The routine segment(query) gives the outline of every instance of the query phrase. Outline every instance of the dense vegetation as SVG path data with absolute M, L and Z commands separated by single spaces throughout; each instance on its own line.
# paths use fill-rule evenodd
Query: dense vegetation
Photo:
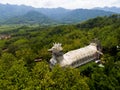
M 4 35 L 11 35 L 11 38 L 7 39 L 3 37 L 0 41 L 0 89 L 3 90 L 42 90 L 46 89 L 51 90 L 106 90 L 120 90 L 120 37 L 119 32 L 120 34 L 120 15 L 113 15 L 109 17 L 98 17 L 76 25 L 71 25 L 49 26 L 34 26 L 36 25 L 30 26 L 0 26 L 0 32 L 1 36 Z M 51 54 L 47 51 L 51 46 L 52 48 L 52 43 L 57 42 L 59 42 L 63 44 L 64 52 L 66 52 L 70 50 L 82 47 L 89 44 L 94 38 L 98 38 L 101 42 L 103 48 L 103 52 L 104 54 L 101 58 L 101 59 L 104 63 L 105 61 L 104 68 L 100 68 L 98 65 L 93 62 L 89 63 L 78 68 L 74 69 L 70 67 L 64 68 L 64 69 L 59 67 L 59 65 L 56 65 L 53 70 L 50 70 L 49 65 L 49 59 L 51 58 Z M 33 60 L 40 58 L 43 60 L 40 62 L 36 62 Z M 118 48 L 115 47 L 117 46 Z

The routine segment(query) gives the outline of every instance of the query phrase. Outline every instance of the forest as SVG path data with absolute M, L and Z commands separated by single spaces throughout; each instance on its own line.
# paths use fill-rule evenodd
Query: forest
M 0 28 L 0 90 L 120 90 L 120 34 L 119 36 L 120 30 L 120 15 L 110 15 L 112 16 L 97 17 L 77 24 L 61 25 L 50 25 L 52 26 L 46 25 L 1 25 Z M 53 43 L 57 42 L 62 43 L 62 45 L 64 52 L 65 53 L 71 50 L 77 49 L 85 46 L 89 44 L 94 38 L 96 38 L 101 41 L 100 42 L 102 46 L 102 51 L 104 55 L 102 56 L 101 57 L 101 61 L 104 62 L 104 67 L 102 68 L 97 65 L 94 61 L 77 68 L 68 67 L 64 68 L 62 68 L 58 65 L 57 65 L 51 70 L 49 66 L 49 61 L 52 56 L 51 57 L 51 53 L 48 52 L 48 49 L 52 47 Z M 36 59 L 43 59 L 39 62 L 35 62 Z

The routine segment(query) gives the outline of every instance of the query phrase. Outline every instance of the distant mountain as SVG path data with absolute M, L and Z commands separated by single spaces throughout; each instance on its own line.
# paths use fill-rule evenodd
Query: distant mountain
M 107 16 L 113 14 L 113 12 L 108 12 L 100 10 L 94 10 L 90 9 L 92 10 L 88 9 L 76 9 L 74 10 L 73 10 L 66 14 L 62 19 L 62 21 L 66 22 L 67 23 L 74 23 L 83 21 L 88 19 L 97 17 L 98 16 Z
M 20 5 L 21 6 L 16 5 L 4 4 L 0 4 L 0 20 L 5 20 L 12 17 L 16 16 L 23 15 L 29 11 L 34 10 L 34 8 L 30 6 Z
M 27 13 L 31 11 L 38 11 L 40 13 L 45 15 L 50 18 L 54 20 L 58 20 L 61 19 L 62 15 L 63 17 L 65 12 L 66 14 L 69 10 L 68 9 L 60 8 L 34 8 L 30 6 L 21 5 L 17 5 L 5 4 L 0 4 L 0 23 L 3 23 L 3 21 L 6 22 L 11 20 L 9 19 L 13 19 L 13 20 L 12 21 L 16 19 L 14 19 L 12 18 L 16 18 L 17 20 L 20 19 L 21 16 L 26 14 Z
M 65 16 L 65 15 L 71 11 L 72 10 L 62 8 L 58 7 L 60 8 L 40 8 L 36 10 L 44 14 L 54 20 L 59 20 L 57 21 L 61 20 L 61 18 Z
M 72 10 L 61 8 L 34 8 L 30 6 L 20 5 L 1 4 L 0 5 L 0 24 L 26 24 L 24 23 L 30 24 L 34 23 L 47 24 L 49 23 L 50 24 L 54 22 L 57 23 L 75 23 L 79 22 L 92 18 L 99 16 L 110 15 L 115 13 L 101 10 L 87 9 L 78 9 Z
M 49 18 L 45 15 L 36 11 L 30 11 L 24 15 L 13 17 L 5 21 L 3 24 L 37 24 L 35 23 L 42 24 L 47 24 L 55 22 Z
M 107 7 L 99 8 L 101 7 L 98 7 L 94 8 L 94 9 L 107 11 L 118 13 L 120 13 L 120 7 Z

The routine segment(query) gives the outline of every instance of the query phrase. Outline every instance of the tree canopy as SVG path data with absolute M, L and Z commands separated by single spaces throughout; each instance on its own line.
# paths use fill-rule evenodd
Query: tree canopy
M 99 17 L 92 19 L 89 20 L 79 24 L 71 25 L 67 25 L 45 26 L 31 25 L 11 26 L 0 26 L 0 35 L 11 35 L 11 38 L 7 39 L 6 38 L 2 39 L 0 39 L 0 89 L 3 90 L 58 90 L 111 90 L 119 90 L 120 88 L 120 34 L 119 36 L 120 28 L 120 15 L 111 15 L 113 16 L 105 17 Z M 99 39 L 102 46 L 102 51 L 104 54 L 101 58 L 102 62 L 104 62 L 104 68 L 100 68 L 96 63 L 92 62 L 89 63 L 78 68 L 73 69 L 72 67 L 62 68 L 58 65 L 57 65 L 51 70 L 49 66 L 49 61 L 51 57 L 51 55 L 47 50 L 51 47 L 54 42 L 58 42 L 62 43 L 63 48 L 64 52 L 83 47 L 84 46 L 89 44 L 94 38 L 98 38 Z M 42 61 L 41 62 L 37 62 L 33 61 L 37 58 L 38 59 L 42 59 Z

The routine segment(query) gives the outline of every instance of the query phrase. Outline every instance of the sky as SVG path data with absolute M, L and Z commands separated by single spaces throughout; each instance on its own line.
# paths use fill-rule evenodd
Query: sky
M 61 7 L 69 9 L 84 8 L 88 9 L 96 7 L 106 7 L 104 6 L 111 7 L 113 6 L 120 7 L 120 0 L 0 0 L 0 3 L 5 4 L 12 4 L 23 5 L 32 6 L 38 8 L 44 7 L 45 8 L 54 8 Z

